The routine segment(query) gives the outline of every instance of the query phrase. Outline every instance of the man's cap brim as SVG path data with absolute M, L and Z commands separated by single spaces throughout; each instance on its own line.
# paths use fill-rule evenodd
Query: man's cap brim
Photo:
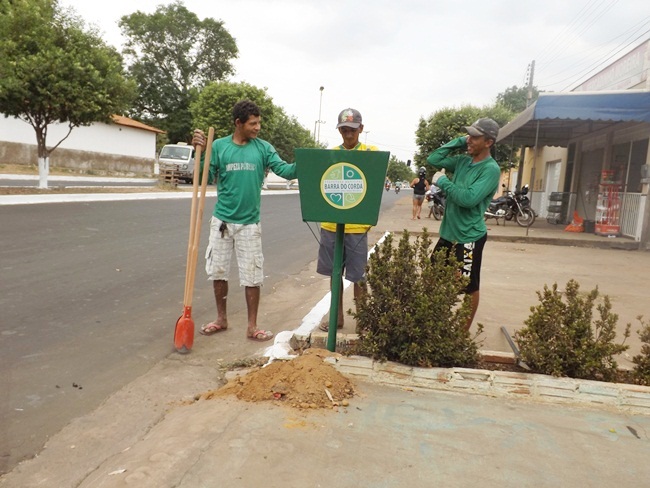
M 348 122 L 344 122 L 337 125 L 337 128 L 344 127 L 348 127 L 356 129 L 360 127 L 361 125 L 360 123 Z
M 471 126 L 466 126 L 465 129 L 469 135 L 474 136 L 474 137 L 485 136 L 486 134 L 475 127 Z

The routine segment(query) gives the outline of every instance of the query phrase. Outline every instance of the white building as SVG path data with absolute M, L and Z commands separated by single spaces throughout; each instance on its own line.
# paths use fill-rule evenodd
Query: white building
M 123 116 L 114 115 L 112 124 L 97 123 L 87 126 L 74 128 L 68 137 L 50 154 L 50 166 L 85 170 L 148 174 L 153 174 L 156 157 L 156 136 L 163 131 Z M 38 158 L 35 131 L 29 124 L 19 119 L 0 115 L 0 164 L 15 164 L 36 165 Z M 68 132 L 68 124 L 53 124 L 48 126 L 47 141 L 48 149 L 57 144 Z

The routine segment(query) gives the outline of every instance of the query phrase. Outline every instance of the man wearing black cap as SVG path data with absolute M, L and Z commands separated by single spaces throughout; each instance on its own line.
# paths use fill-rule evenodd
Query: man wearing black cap
M 371 226 L 359 224 L 345 224 L 343 265 L 345 272 L 345 278 L 354 284 L 354 299 L 358 299 L 364 291 L 365 271 L 367 260 L 368 247 L 367 240 L 367 233 Z M 332 148 L 340 150 L 377 151 L 376 146 L 368 146 L 358 140 L 363 130 L 362 116 L 357 109 L 347 108 L 340 112 L 338 118 L 337 128 L 343 139 L 342 144 Z M 317 273 L 332 277 L 336 230 L 336 223 L 322 222 L 321 227 L 320 242 L 317 267 Z M 344 318 L 341 292 L 338 309 L 337 328 L 343 327 Z M 328 331 L 328 322 L 323 322 L 320 326 L 321 331 Z
M 500 168 L 490 153 L 498 135 L 499 126 L 493 119 L 481 118 L 470 126 L 464 127 L 469 135 L 459 137 L 440 147 L 427 158 L 427 162 L 438 170 L 432 178 L 432 182 L 446 193 L 446 204 L 444 216 L 440 228 L 440 238 L 434 250 L 445 249 L 448 254 L 453 251 L 462 268 L 462 273 L 469 277 L 470 281 L 464 292 L 471 296 L 471 313 L 466 326 L 469 329 L 476 313 L 479 301 L 480 272 L 483 248 L 487 239 L 487 229 L 484 218 L 484 213 L 498 188 L 500 176 Z M 453 173 L 451 179 L 445 175 L 445 170 Z M 466 154 L 449 155 L 455 151 L 462 151 Z

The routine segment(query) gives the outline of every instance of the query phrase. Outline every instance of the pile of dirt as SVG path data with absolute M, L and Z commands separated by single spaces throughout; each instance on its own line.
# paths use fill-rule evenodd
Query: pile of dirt
M 348 405 L 348 399 L 354 395 L 354 388 L 351 382 L 334 368 L 331 364 L 325 362 L 323 358 L 332 354 L 323 349 L 307 349 L 303 354 L 289 361 L 276 361 L 269 365 L 233 379 L 220 389 L 208 392 L 200 397 L 205 400 L 226 395 L 236 395 L 239 399 L 251 402 L 271 401 L 280 402 L 299 409 L 320 408 L 335 408 Z

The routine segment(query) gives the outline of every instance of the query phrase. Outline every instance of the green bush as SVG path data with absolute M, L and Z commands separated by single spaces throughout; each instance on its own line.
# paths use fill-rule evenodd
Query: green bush
M 409 233 L 405 230 L 396 248 L 391 234 L 384 241 L 369 258 L 367 274 L 368 293 L 364 294 L 356 303 L 356 312 L 350 311 L 356 320 L 359 339 L 355 352 L 382 361 L 390 360 L 408 365 L 425 367 L 474 366 L 478 361 L 478 346 L 465 328 L 470 312 L 469 300 L 460 298 L 468 280 L 458 272 L 459 266 L 455 260 L 447 265 L 442 252 L 433 265 L 430 261 L 432 242 L 425 228 L 423 234 L 411 243 Z M 478 335 L 483 330 L 480 324 Z
M 636 318 L 641 322 L 642 328 L 637 332 L 642 343 L 641 354 L 634 356 L 633 361 L 635 365 L 634 374 L 635 380 L 640 384 L 650 386 L 650 321 L 644 321 L 642 315 Z
M 579 294 L 579 284 L 573 279 L 567 283 L 564 293 L 558 291 L 557 283 L 550 289 L 545 284 L 543 292 L 537 292 L 541 304 L 531 308 L 532 313 L 525 322 L 525 326 L 515 333 L 522 359 L 536 372 L 551 375 L 587 379 L 613 381 L 617 380 L 617 364 L 613 357 L 623 352 L 630 347 L 623 344 L 630 333 L 630 323 L 626 328 L 623 343 L 614 345 L 618 315 L 611 312 L 611 303 L 608 296 L 604 295 L 601 303 L 595 304 L 599 294 L 597 287 L 587 294 Z M 599 313 L 599 318 L 594 320 L 593 313 L 594 305 Z

